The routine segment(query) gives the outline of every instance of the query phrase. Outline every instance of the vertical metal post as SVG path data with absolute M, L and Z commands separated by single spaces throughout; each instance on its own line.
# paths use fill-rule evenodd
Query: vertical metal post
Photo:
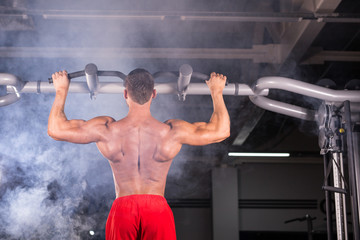
M 347 219 L 346 200 L 346 196 L 343 192 L 341 195 L 342 207 L 343 213 L 342 211 L 343 217 L 342 215 L 343 219 L 344 228 L 345 238 L 347 240 L 348 238 Z M 339 153 L 340 171 L 341 175 L 340 176 L 340 185 L 341 189 L 345 189 L 345 182 L 344 175 L 345 177 L 344 170 L 344 165 L 343 156 L 342 152 L 340 153 Z
M 357 132 L 355 130 L 352 134 L 353 144 L 354 162 L 355 180 L 357 192 L 357 202 L 359 222 L 360 222 L 360 212 L 359 214 L 360 208 L 359 210 L 360 204 L 360 148 L 360 124 L 356 126 L 358 127 Z
M 345 117 L 345 121 L 347 145 L 348 162 L 349 174 L 350 196 L 351 204 L 352 220 L 354 239 L 356 240 L 360 239 L 359 212 L 359 198 L 358 200 L 359 183 L 360 179 L 359 178 L 359 163 L 355 163 L 354 152 L 356 149 L 358 155 L 359 151 L 358 150 L 359 146 L 354 146 L 353 143 L 352 125 L 351 120 L 350 104 L 349 100 L 344 102 Z
M 331 202 L 331 195 L 329 191 L 327 190 L 325 190 L 325 196 L 326 210 L 327 228 L 327 240 L 332 240 L 332 231 L 333 233 L 332 225 L 332 221 Z M 326 154 L 323 156 L 324 164 L 324 172 L 325 180 L 324 184 L 325 186 L 329 186 L 329 182 L 330 180 L 328 172 L 328 164 L 329 166 L 328 154 Z
M 312 231 L 313 233 L 313 227 L 312 220 L 313 220 L 310 215 L 306 215 L 307 224 L 308 236 L 308 240 L 313 240 Z
M 334 192 L 335 206 L 336 217 L 337 235 L 337 239 L 340 240 L 346 240 L 348 239 L 347 234 L 347 224 L 345 202 L 345 197 L 344 193 Z M 334 152 L 332 152 L 333 168 L 333 175 L 334 187 L 336 188 L 343 189 L 344 184 L 342 179 L 341 176 L 344 176 L 342 164 L 343 164 L 342 159 L 342 153 Z

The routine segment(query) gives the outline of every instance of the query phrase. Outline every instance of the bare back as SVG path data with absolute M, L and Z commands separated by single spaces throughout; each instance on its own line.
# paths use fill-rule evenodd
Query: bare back
M 104 137 L 106 141 L 97 142 L 97 145 L 101 153 L 108 159 L 113 172 L 114 181 L 116 193 L 116 197 L 119 197 L 134 194 L 151 194 L 164 195 L 166 179 L 172 160 L 181 149 L 181 144 L 174 142 L 171 133 L 171 129 L 169 125 L 162 123 L 151 117 L 139 120 L 133 118 L 127 117 L 119 121 L 115 122 L 109 124 L 107 133 Z
M 108 159 L 113 172 L 116 193 L 117 197 L 135 194 L 151 194 L 164 195 L 166 179 L 172 160 L 181 149 L 182 144 L 200 146 L 222 141 L 230 135 L 230 120 L 222 94 L 226 81 L 226 76 L 212 72 L 210 78 L 206 83 L 210 90 L 214 111 L 208 123 L 203 122 L 189 123 L 185 121 L 173 119 L 162 124 L 151 116 L 150 109 L 151 101 L 156 95 L 156 90 L 152 89 L 152 96 L 146 103 L 140 104 L 132 99 L 127 89 L 124 90 L 124 96 L 129 109 L 128 116 L 118 122 L 110 117 L 100 116 L 87 121 L 79 119 L 68 120 L 64 111 L 65 102 L 70 83 L 67 72 L 63 71 L 52 74 L 56 91 L 55 99 L 50 112 L 48 123 L 48 133 L 54 140 L 83 144 L 96 142 L 101 153 Z

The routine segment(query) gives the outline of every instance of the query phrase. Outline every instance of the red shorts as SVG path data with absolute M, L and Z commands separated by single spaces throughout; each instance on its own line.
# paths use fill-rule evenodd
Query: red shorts
M 171 240 L 176 240 L 175 226 L 173 214 L 165 198 L 159 195 L 132 195 L 128 196 L 120 197 L 114 201 L 107 220 L 106 227 L 106 240 L 137 240 L 143 239 L 152 240 L 156 239 Z

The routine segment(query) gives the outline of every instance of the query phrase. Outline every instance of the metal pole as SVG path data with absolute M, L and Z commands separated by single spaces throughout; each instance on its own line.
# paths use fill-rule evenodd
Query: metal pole
M 359 91 L 351 90 L 350 91 L 346 90 L 334 90 L 312 84 L 292 79 L 288 78 L 271 76 L 272 77 L 264 77 L 257 80 L 254 89 L 255 94 L 261 93 L 265 89 L 279 89 L 288 91 L 306 96 L 333 102 L 341 102 L 349 100 L 353 102 L 360 102 L 360 96 Z
M 354 163 L 355 177 L 355 181 L 357 184 L 357 207 L 359 208 L 360 206 L 360 149 L 359 151 L 360 143 L 360 124 L 359 122 L 357 132 L 354 131 L 352 134 L 353 139 L 354 155 Z M 358 212 L 359 221 L 360 223 L 360 215 L 359 211 L 360 211 L 358 208 Z
M 326 212 L 327 226 L 327 240 L 332 240 L 332 231 L 333 233 L 332 225 L 332 221 L 331 202 L 331 195 L 329 191 L 325 189 Z M 329 163 L 328 154 L 326 154 L 323 156 L 324 164 L 324 172 L 325 180 L 324 185 L 327 186 L 329 185 L 330 177 L 329 179 L 328 168 Z
M 312 220 L 313 220 L 310 215 L 306 215 L 307 225 L 308 236 L 308 240 L 313 240 L 312 231 L 313 233 L 313 227 Z
M 335 204 L 336 219 L 337 233 L 337 239 L 340 240 L 347 240 L 346 216 L 346 211 L 344 203 L 345 199 L 345 198 L 344 194 L 338 192 L 334 192 Z M 333 175 L 334 187 L 337 188 L 343 188 L 343 180 L 341 179 L 341 175 L 343 175 L 342 166 L 341 168 L 342 162 L 342 153 L 334 152 L 330 154 L 332 154 L 333 166 Z
M 358 180 L 359 174 L 359 163 L 355 163 L 354 152 L 355 148 L 359 154 L 358 150 L 359 146 L 354 146 L 353 143 L 352 125 L 351 120 L 350 104 L 349 100 L 344 102 L 345 118 L 346 122 L 345 122 L 347 138 L 347 147 L 348 161 L 349 175 L 350 195 L 352 215 L 353 229 L 354 239 L 356 240 L 360 239 L 359 212 L 359 201 L 358 197 L 359 179 Z

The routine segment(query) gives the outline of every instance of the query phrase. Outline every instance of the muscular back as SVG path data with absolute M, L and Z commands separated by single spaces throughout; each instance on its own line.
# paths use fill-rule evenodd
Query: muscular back
M 112 117 L 97 117 L 87 121 L 79 119 L 68 120 L 64 111 L 65 102 L 70 84 L 66 70 L 52 75 L 56 92 L 55 99 L 49 115 L 48 128 L 48 133 L 54 140 L 85 144 L 95 142 L 103 155 L 109 160 L 113 173 L 117 197 L 133 194 L 154 194 L 163 195 L 168 171 L 172 160 L 180 150 L 182 144 L 193 145 L 205 145 L 222 141 L 230 136 L 230 120 L 222 94 L 226 81 L 226 77 L 220 74 L 212 73 L 209 80 L 205 82 L 209 87 L 213 103 L 214 110 L 209 122 L 190 123 L 180 120 L 170 120 L 165 124 L 158 121 L 151 116 L 150 109 L 151 101 L 156 95 L 156 90 L 152 89 L 152 98 L 142 104 L 132 100 L 128 89 L 124 89 L 124 96 L 129 107 L 128 117 L 116 122 Z
M 172 160 L 181 149 L 181 144 L 175 142 L 169 125 L 160 122 L 150 116 L 143 119 L 136 119 L 128 117 L 116 122 L 110 123 L 104 137 L 105 141 L 98 142 L 97 145 L 101 153 L 108 159 L 113 172 L 114 181 L 117 197 L 133 194 L 155 194 L 162 195 L 164 194 L 166 179 Z

